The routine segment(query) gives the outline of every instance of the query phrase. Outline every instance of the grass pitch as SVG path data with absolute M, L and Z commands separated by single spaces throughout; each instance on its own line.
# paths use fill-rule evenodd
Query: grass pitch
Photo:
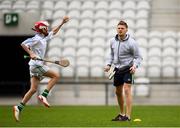
M 13 117 L 12 108 L 12 106 L 0 106 L 0 127 L 180 127 L 180 106 L 133 106 L 133 109 L 132 118 L 131 122 L 112 122 L 111 119 L 116 116 L 119 111 L 118 112 L 118 107 L 114 106 L 53 106 L 50 108 L 46 108 L 43 106 L 26 106 L 21 115 L 21 120 L 20 122 L 16 122 Z M 139 122 L 134 122 L 132 121 L 136 118 L 139 118 L 143 121 Z

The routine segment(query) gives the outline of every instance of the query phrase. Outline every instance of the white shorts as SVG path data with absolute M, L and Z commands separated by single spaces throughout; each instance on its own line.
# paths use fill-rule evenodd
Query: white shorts
M 35 76 L 39 78 L 41 81 L 43 78 L 44 73 L 46 73 L 49 69 L 49 67 L 45 65 L 39 66 L 41 65 L 37 65 L 35 66 L 30 66 L 29 70 L 30 68 L 30 75 L 31 77 Z

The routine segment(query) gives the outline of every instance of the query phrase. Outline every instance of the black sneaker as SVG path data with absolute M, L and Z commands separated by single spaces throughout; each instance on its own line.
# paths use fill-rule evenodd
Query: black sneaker
M 129 119 L 126 115 L 122 117 L 121 120 L 118 121 L 131 121 L 131 119 Z
M 124 116 L 123 116 L 120 114 L 119 114 L 113 119 L 111 120 L 114 121 L 121 121 Z

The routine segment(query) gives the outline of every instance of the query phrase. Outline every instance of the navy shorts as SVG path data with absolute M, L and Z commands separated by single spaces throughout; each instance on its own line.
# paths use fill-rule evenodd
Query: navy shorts
M 115 86 L 119 86 L 125 84 L 123 83 L 133 84 L 134 83 L 133 74 L 131 74 L 129 69 L 128 69 L 124 72 L 122 72 L 117 69 L 116 70 L 115 68 L 116 72 L 114 76 L 114 81 L 113 85 Z

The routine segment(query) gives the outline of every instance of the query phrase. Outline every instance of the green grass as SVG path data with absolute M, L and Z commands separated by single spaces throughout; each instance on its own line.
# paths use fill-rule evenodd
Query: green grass
M 42 106 L 26 106 L 21 115 L 21 121 L 19 122 L 15 122 L 12 111 L 12 106 L 0 106 L 0 127 L 12 127 L 10 126 L 17 127 L 36 127 L 34 126 L 43 127 L 51 127 L 49 126 L 58 127 L 148 127 L 180 127 L 180 106 L 133 106 L 132 120 L 131 122 L 112 122 L 111 120 L 118 112 L 118 108 L 114 106 L 53 106 L 50 108 L 46 108 Z M 134 118 L 139 118 L 143 121 L 139 122 L 132 122 Z

